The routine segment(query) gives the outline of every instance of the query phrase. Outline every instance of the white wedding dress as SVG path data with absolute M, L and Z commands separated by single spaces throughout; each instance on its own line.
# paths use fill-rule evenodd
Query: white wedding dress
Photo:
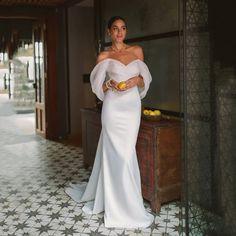
M 98 145 L 94 164 L 90 178 L 88 183 L 72 184 L 66 188 L 66 193 L 73 199 L 78 202 L 86 202 L 83 207 L 83 211 L 88 214 L 96 214 L 104 211 L 104 221 L 105 227 L 138 228 L 147 227 L 153 222 L 154 216 L 147 212 L 143 204 L 141 189 L 140 173 L 135 149 L 140 122 L 141 108 L 141 103 L 140 99 L 145 96 L 151 81 L 151 76 L 147 66 L 143 61 L 137 59 L 126 65 L 115 59 L 107 58 L 97 64 L 91 73 L 90 79 L 93 91 L 99 99 L 103 101 L 102 114 L 102 129 Z M 109 90 L 104 94 L 102 87 L 106 76 L 118 82 L 140 75 L 144 78 L 145 87 L 140 90 L 137 86 L 125 91 L 115 91 Z

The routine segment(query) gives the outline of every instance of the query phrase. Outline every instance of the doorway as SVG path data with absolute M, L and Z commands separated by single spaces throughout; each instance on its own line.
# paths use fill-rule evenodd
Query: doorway
M 0 81 L 1 79 L 1 104 L 2 109 L 1 114 L 6 115 L 10 113 L 15 114 L 14 117 L 8 117 L 13 119 L 15 124 L 24 132 L 32 134 L 35 133 L 35 92 L 33 85 L 35 76 L 34 69 L 34 54 L 32 38 L 32 28 L 33 22 L 28 20 L 20 19 L 0 19 L 1 29 L 1 74 Z
M 1 29 L 1 63 L 0 73 L 1 87 L 1 101 L 5 110 L 7 105 L 10 105 L 8 109 L 19 116 L 16 116 L 18 126 L 28 133 L 35 134 L 35 133 L 45 137 L 46 132 L 45 105 L 45 79 L 46 71 L 45 60 L 44 60 L 46 52 L 45 41 L 45 24 L 34 19 L 19 19 L 9 18 L 9 19 L 0 19 Z M 5 101 L 7 97 L 10 101 Z M 3 109 L 2 113 L 5 114 Z

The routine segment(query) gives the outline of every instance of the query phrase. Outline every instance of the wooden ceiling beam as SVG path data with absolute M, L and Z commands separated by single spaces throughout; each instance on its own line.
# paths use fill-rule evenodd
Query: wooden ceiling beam
M 55 7 L 63 5 L 68 1 L 66 0 L 1 0 L 0 2 L 0 6 L 18 7 L 21 6 L 32 6 L 49 7 Z
M 85 0 L 0 0 L 0 6 L 3 7 L 47 7 L 49 8 L 54 7 L 52 8 L 59 7 L 71 7 L 80 3 L 84 1 Z

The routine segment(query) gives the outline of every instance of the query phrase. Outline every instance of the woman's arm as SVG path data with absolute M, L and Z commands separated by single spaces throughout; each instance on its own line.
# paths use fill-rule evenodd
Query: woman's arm
M 97 57 L 96 63 L 98 64 L 100 62 L 109 57 L 109 53 L 107 51 L 103 51 L 102 53 L 101 51 Z M 111 80 L 109 83 L 105 82 L 103 83 L 102 88 L 104 93 L 108 90 L 112 88 Z
M 126 85 L 127 90 L 129 88 L 133 88 L 131 87 L 137 86 L 141 88 L 144 87 L 145 83 L 144 85 L 143 77 L 141 76 L 135 76 L 137 77 L 133 77 L 127 80 Z

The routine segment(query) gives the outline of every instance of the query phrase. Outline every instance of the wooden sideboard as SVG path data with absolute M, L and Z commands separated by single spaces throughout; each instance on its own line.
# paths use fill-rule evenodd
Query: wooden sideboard
M 150 201 L 152 210 L 159 213 L 161 204 L 167 202 L 180 198 L 181 186 L 181 131 L 180 122 L 172 119 L 162 119 L 159 121 L 149 121 L 142 119 L 141 123 L 136 147 L 142 183 L 142 193 L 144 198 Z
M 150 201 L 151 207 L 154 212 L 159 212 L 161 204 L 178 199 L 180 198 L 181 188 L 181 126 L 179 120 L 168 118 L 164 118 L 158 121 L 153 121 L 142 119 L 141 122 L 136 148 L 140 171 L 142 186 L 142 190 L 143 198 Z M 81 109 L 82 115 L 82 125 L 83 145 L 84 163 L 85 167 L 92 166 L 94 161 L 98 141 L 101 129 L 101 115 L 99 111 L 95 109 L 88 109 Z

